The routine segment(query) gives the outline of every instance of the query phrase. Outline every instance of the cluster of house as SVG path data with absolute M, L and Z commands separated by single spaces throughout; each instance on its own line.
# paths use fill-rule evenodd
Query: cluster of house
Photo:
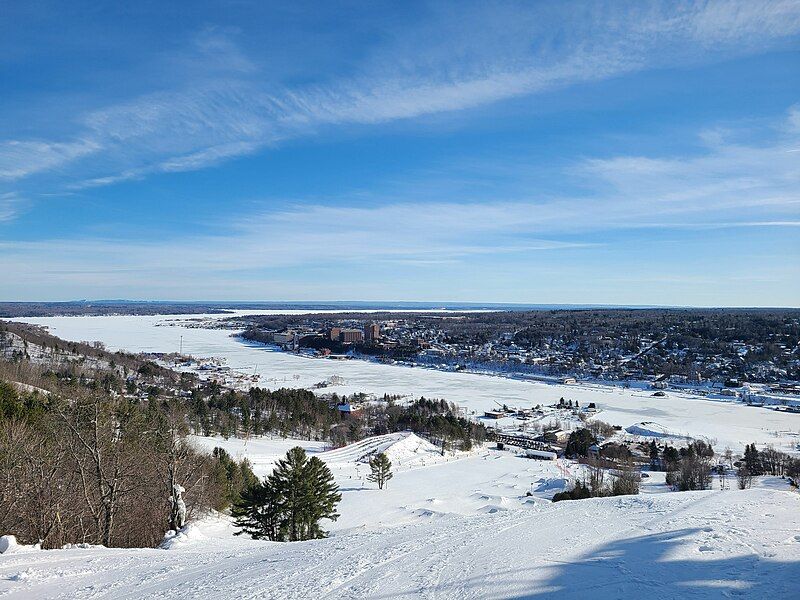
M 571 373 L 584 377 L 616 381 L 645 381 L 652 378 L 665 364 L 673 366 L 672 371 L 690 368 L 690 373 L 664 375 L 652 382 L 655 390 L 663 390 L 669 385 L 709 386 L 708 377 L 718 381 L 726 377 L 745 377 L 751 380 L 771 381 L 775 385 L 787 382 L 786 373 L 770 362 L 746 363 L 745 358 L 759 352 L 760 346 L 734 341 L 712 355 L 707 349 L 683 347 L 669 340 L 667 336 L 654 339 L 644 336 L 622 342 L 599 331 L 589 345 L 558 339 L 528 344 L 512 331 L 500 333 L 482 343 L 474 343 L 480 337 L 467 330 L 454 336 L 450 330 L 429 317 L 419 318 L 411 316 L 368 322 L 357 319 L 347 319 L 319 321 L 309 320 L 305 326 L 274 334 L 274 343 L 290 349 L 299 349 L 301 338 L 311 336 L 352 345 L 367 343 L 384 350 L 386 360 L 406 360 L 452 370 L 474 368 L 511 370 L 525 376 L 538 376 L 546 374 Z M 798 352 L 777 344 L 788 355 Z M 691 357 L 691 367 L 686 366 L 687 357 Z

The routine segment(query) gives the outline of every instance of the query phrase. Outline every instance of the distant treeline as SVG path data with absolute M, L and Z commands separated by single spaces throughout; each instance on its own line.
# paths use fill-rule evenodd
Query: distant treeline
M 176 303 L 148 302 L 129 302 L 125 301 L 115 302 L 92 302 L 76 301 L 74 302 L 0 302 L 0 317 L 5 318 L 71 316 L 137 315 L 200 314 L 223 313 L 230 312 L 230 308 L 214 304 Z

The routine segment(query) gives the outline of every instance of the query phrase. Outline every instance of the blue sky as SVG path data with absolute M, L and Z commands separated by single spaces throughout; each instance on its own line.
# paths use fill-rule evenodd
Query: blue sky
M 112 298 L 188 300 L 336 300 L 644 304 L 719 306 L 800 306 L 800 1 L 751 0 L 740 2 L 201 2 L 6 2 L 0 15 L 0 300 L 54 300 Z

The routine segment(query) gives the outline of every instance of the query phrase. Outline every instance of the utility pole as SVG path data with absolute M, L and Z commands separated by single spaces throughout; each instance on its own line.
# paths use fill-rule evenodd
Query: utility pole
M 183 341 L 183 337 L 181 334 L 180 339 L 179 354 L 182 355 L 182 347 Z

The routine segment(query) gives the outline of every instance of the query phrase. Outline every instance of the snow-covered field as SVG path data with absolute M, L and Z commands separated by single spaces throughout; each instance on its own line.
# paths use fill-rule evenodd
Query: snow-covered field
M 336 361 L 307 358 L 253 344 L 242 343 L 225 330 L 183 327 L 179 323 L 195 322 L 199 319 L 220 317 L 193 315 L 185 317 L 165 316 L 119 316 L 30 318 L 24 321 L 47 326 L 54 335 L 73 341 L 102 341 L 112 350 L 122 349 L 134 352 L 176 352 L 182 343 L 184 353 L 200 357 L 224 358 L 229 367 L 247 373 L 259 372 L 264 387 L 308 387 L 338 374 L 345 383 L 325 389 L 343 394 L 358 392 L 443 398 L 456 402 L 479 415 L 488 410 L 497 409 L 497 402 L 519 407 L 551 404 L 561 398 L 580 402 L 583 407 L 594 401 L 602 411 L 598 418 L 624 428 L 642 422 L 654 422 L 679 436 L 702 437 L 716 441 L 716 447 L 721 451 L 727 446 L 740 452 L 746 443 L 771 444 L 785 451 L 795 450 L 800 440 L 800 414 L 781 413 L 763 408 L 750 407 L 730 400 L 711 399 L 672 391 L 665 397 L 655 397 L 647 390 L 605 385 L 556 385 L 475 374 L 447 372 L 358 361 Z

